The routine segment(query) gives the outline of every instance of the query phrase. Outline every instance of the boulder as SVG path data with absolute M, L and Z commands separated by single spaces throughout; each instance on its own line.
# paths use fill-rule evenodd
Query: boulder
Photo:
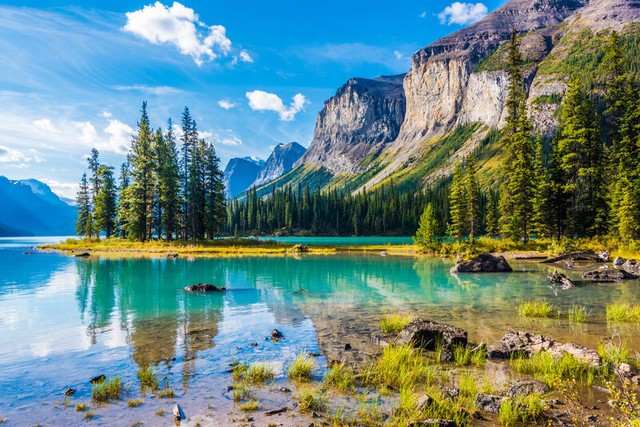
M 627 259 L 620 257 L 616 257 L 613 263 L 614 268 L 625 272 L 637 277 L 640 273 L 640 262 L 634 259 Z
M 467 261 L 462 260 L 457 262 L 455 266 L 451 268 L 450 272 L 453 274 L 460 273 L 479 273 L 502 272 L 512 272 L 512 269 L 503 256 L 499 256 L 497 257 L 488 253 L 484 253 L 472 259 Z
M 271 332 L 271 339 L 274 340 L 279 340 L 284 338 L 284 334 L 280 331 L 277 329 L 273 329 Z
M 508 355 L 508 357 L 519 355 L 531 356 L 535 353 L 539 351 L 547 350 L 554 346 L 555 341 L 546 337 L 522 331 L 515 331 L 510 328 L 501 340 L 501 349 L 503 354 Z
M 509 383 L 509 387 L 506 393 L 507 396 L 514 398 L 519 396 L 523 396 L 533 394 L 533 393 L 544 394 L 550 391 L 549 386 L 542 382 L 531 379 L 521 379 L 517 380 L 514 380 Z
M 424 411 L 435 401 L 430 396 L 425 394 L 425 395 L 419 397 L 416 401 L 416 409 L 421 410 L 419 411 Z
M 500 406 L 503 399 L 501 396 L 479 393 L 475 395 L 475 404 L 477 408 L 483 411 L 491 413 L 499 413 Z
M 563 344 L 555 344 L 550 350 L 551 354 L 556 358 L 561 358 L 565 354 L 570 354 L 578 360 L 592 367 L 597 368 L 601 366 L 601 359 L 597 352 L 597 351 L 572 343 L 567 343 Z
M 638 277 L 634 274 L 632 274 L 623 269 L 610 269 L 605 267 L 599 269 L 586 272 L 583 274 L 582 278 L 589 281 L 599 283 L 606 283 L 617 282 L 623 280 L 634 279 Z
M 307 245 L 297 244 L 291 248 L 291 252 L 294 253 L 305 253 L 309 252 L 309 249 Z
M 199 293 L 215 292 L 219 292 L 226 291 L 226 287 L 218 287 L 210 284 L 202 283 L 191 285 L 185 287 L 184 290 L 188 292 Z

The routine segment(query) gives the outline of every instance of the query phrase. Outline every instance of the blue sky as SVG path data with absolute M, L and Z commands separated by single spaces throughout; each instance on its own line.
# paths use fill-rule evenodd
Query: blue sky
M 188 105 L 204 138 L 214 142 L 224 165 L 233 156 L 257 156 L 265 159 L 276 143 L 298 141 L 307 147 L 312 138 L 316 116 L 326 100 L 350 77 L 372 77 L 409 71 L 411 54 L 435 40 L 470 23 L 503 4 L 507 0 L 484 0 L 470 3 L 435 0 L 366 1 L 326 0 L 320 2 L 219 0 L 203 2 L 85 1 L 71 7 L 68 1 L 4 1 L 0 7 L 0 174 L 13 179 L 37 178 L 49 183 L 56 192 L 72 197 L 92 146 L 98 147 L 104 162 L 117 166 L 122 162 L 142 102 L 146 99 L 153 126 L 165 127 L 169 116 L 178 124 L 183 107 Z

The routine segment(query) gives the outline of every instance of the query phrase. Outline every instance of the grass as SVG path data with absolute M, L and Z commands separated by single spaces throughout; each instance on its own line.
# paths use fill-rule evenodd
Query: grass
M 88 408 L 88 404 L 86 403 L 79 403 L 75 405 L 75 411 L 78 412 L 83 412 Z
M 501 425 L 505 427 L 510 427 L 522 424 L 528 425 L 537 420 L 541 419 L 546 408 L 545 402 L 540 394 L 535 393 L 533 394 L 506 399 L 501 402 L 499 413 L 499 420 Z
M 232 368 L 232 374 L 234 381 L 239 381 L 243 379 L 246 372 L 249 368 L 249 365 L 243 364 L 238 364 Z
M 262 384 L 268 381 L 272 381 L 275 377 L 275 373 L 273 369 L 269 366 L 263 363 L 252 363 L 245 372 L 243 376 L 246 381 L 251 384 Z
M 528 358 L 522 356 L 511 359 L 511 368 L 515 371 L 523 374 L 532 376 L 552 387 L 567 379 L 582 381 L 590 385 L 593 383 L 596 375 L 600 373 L 598 369 L 593 367 L 586 363 L 580 361 L 570 354 L 565 354 L 559 359 L 554 358 L 550 353 L 545 351 L 534 354 L 532 357 Z
M 349 393 L 355 390 L 355 376 L 352 368 L 346 366 L 344 361 L 338 364 L 333 364 L 330 369 L 326 373 L 324 379 L 324 383 L 328 386 L 345 393 Z
M 144 402 L 140 399 L 131 399 L 127 401 L 127 406 L 130 407 L 137 407 L 142 405 L 143 403 Z
M 251 392 L 249 388 L 243 383 L 239 383 L 234 385 L 233 392 L 233 400 L 236 402 L 242 401 L 247 399 L 251 396 Z
M 136 421 L 134 421 L 131 425 L 131 427 L 136 427 L 140 426 L 144 424 L 144 422 L 140 420 Z
M 147 389 L 153 391 L 157 391 L 159 384 L 157 376 L 153 369 L 149 366 L 143 366 L 138 371 L 138 376 L 142 390 Z
M 518 307 L 518 313 L 520 317 L 548 318 L 552 316 L 555 310 L 555 306 L 544 300 L 538 300 L 536 301 L 528 301 L 521 303 Z
M 483 366 L 486 360 L 486 348 L 482 346 L 476 349 L 472 349 L 465 345 L 459 345 L 454 347 L 453 351 L 454 361 L 455 366 L 464 366 L 473 365 L 479 367 Z
M 380 326 L 383 333 L 398 333 L 411 321 L 412 317 L 407 315 L 393 314 L 384 316 L 380 323 Z
M 385 347 L 381 356 L 369 366 L 365 368 L 362 374 L 363 382 L 368 385 L 386 386 L 398 390 L 407 387 L 411 387 L 420 384 L 427 386 L 433 383 L 436 378 L 436 372 L 435 367 L 429 365 L 429 361 L 420 350 L 407 345 Z
M 315 364 L 311 357 L 306 354 L 300 353 L 289 367 L 288 372 L 288 377 L 293 380 L 302 382 L 311 380 L 311 374 Z
M 86 411 L 84 415 L 84 419 L 88 421 L 89 420 L 93 419 L 95 417 L 95 413 L 91 411 Z
M 107 403 L 113 400 L 120 400 L 121 394 L 123 390 L 123 386 L 122 382 L 118 376 L 113 379 L 108 381 L 103 381 L 99 383 L 93 385 L 92 392 L 92 401 L 100 403 Z
M 162 409 L 161 409 L 157 411 L 156 410 L 155 415 L 160 416 L 164 416 L 167 412 L 166 410 Z
M 605 365 L 611 368 L 617 368 L 622 363 L 632 363 L 633 361 L 629 354 L 629 348 L 622 342 L 615 344 L 611 341 L 604 343 L 598 344 L 597 349 L 598 354 Z
M 632 305 L 625 303 L 618 303 L 614 304 L 606 305 L 606 318 L 608 321 L 621 322 L 640 322 L 640 305 Z
M 568 310 L 568 318 L 570 322 L 575 323 L 585 323 L 587 320 L 587 312 L 586 307 L 582 306 L 574 305 Z
M 246 412 L 250 412 L 257 411 L 260 405 L 258 400 L 254 399 L 240 405 L 240 410 Z
M 175 391 L 171 388 L 167 386 L 168 387 L 163 388 L 162 390 L 158 391 L 157 396 L 161 398 L 174 398 L 175 396 Z
M 298 396 L 298 400 L 299 404 L 298 409 L 301 412 L 320 412 L 324 411 L 327 405 L 327 399 L 323 389 L 321 388 L 317 388 L 313 389 L 306 389 L 300 390 Z

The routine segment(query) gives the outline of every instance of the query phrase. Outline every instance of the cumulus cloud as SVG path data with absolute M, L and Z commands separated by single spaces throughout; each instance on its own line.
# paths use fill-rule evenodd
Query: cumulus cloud
M 487 7 L 482 3 L 468 3 L 454 2 L 443 10 L 438 16 L 440 20 L 441 24 L 445 24 L 450 25 L 454 24 L 463 25 L 470 24 L 479 21 L 487 15 L 488 11 Z
M 419 16 L 419 17 L 424 19 L 425 17 L 426 19 L 427 14 L 426 10 L 425 12 L 424 10 Z
M 60 133 L 60 131 L 55 128 L 50 119 L 46 118 L 45 118 L 33 121 L 33 125 L 37 128 L 46 132 L 53 133 Z
M 18 167 L 26 167 L 26 163 L 30 161 L 30 158 L 21 152 L 17 150 L 4 146 L 0 146 L 0 163 L 6 163 L 13 164 Z
M 231 137 L 220 138 L 218 142 L 223 145 L 230 146 L 237 146 L 242 144 L 242 140 L 236 136 L 229 136 Z
M 292 102 L 289 107 L 285 106 L 281 98 L 275 94 L 259 90 L 245 93 L 249 101 L 250 108 L 255 111 L 273 111 L 278 113 L 282 121 L 292 121 L 295 117 L 296 114 L 303 110 L 304 106 L 308 101 L 302 94 L 296 94 L 293 98 Z
M 105 118 L 111 118 L 112 116 L 112 115 L 109 111 L 105 110 L 103 110 L 100 115 L 101 116 Z
M 72 122 L 73 126 L 80 131 L 79 140 L 87 145 L 98 145 L 100 142 L 97 131 L 95 127 L 91 122 L 87 121 L 81 122 Z
M 239 55 L 239 57 L 240 61 L 249 63 L 253 63 L 254 61 L 254 60 L 251 56 L 246 50 L 242 50 Z
M 216 25 L 209 26 L 200 21 L 194 10 L 175 1 L 170 8 L 158 1 L 154 4 L 145 6 L 139 10 L 126 13 L 127 21 L 123 30 L 134 34 L 154 44 L 169 44 L 175 46 L 181 54 L 191 56 L 196 64 L 200 66 L 205 62 L 214 60 L 221 55 L 227 55 L 231 49 L 231 41 L 227 38 L 225 26 Z
M 218 100 L 218 105 L 222 108 L 226 110 L 229 110 L 235 107 L 236 105 L 227 99 L 223 99 L 219 101 Z
M 49 186 L 56 195 L 64 197 L 70 199 L 75 199 L 78 189 L 78 183 L 72 182 L 63 182 L 50 179 L 46 178 L 39 178 L 39 180 L 43 182 Z
M 104 130 L 104 132 L 108 137 L 108 142 L 110 151 L 120 154 L 126 154 L 131 143 L 132 135 L 134 131 L 130 126 L 118 120 L 112 119 Z

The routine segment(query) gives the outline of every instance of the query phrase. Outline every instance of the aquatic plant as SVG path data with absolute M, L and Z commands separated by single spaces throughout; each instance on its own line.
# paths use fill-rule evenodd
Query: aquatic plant
M 150 390 L 155 391 L 158 389 L 159 384 L 157 376 L 153 369 L 149 366 L 142 366 L 138 371 L 138 376 L 140 383 L 141 388 Z
M 236 402 L 244 400 L 250 397 L 251 393 L 250 389 L 246 386 L 246 384 L 241 382 L 241 383 L 234 384 L 233 391 L 233 400 Z
M 411 321 L 412 317 L 408 315 L 392 314 L 384 316 L 380 322 L 380 326 L 383 333 L 398 333 Z
M 315 364 L 311 357 L 304 353 L 300 353 L 296 358 L 289 367 L 288 372 L 288 377 L 293 380 L 300 381 L 309 381 L 311 378 L 311 374 Z
M 93 385 L 92 392 L 92 401 L 100 403 L 107 403 L 113 400 L 120 400 L 121 394 L 123 390 L 123 386 L 122 382 L 119 377 L 115 377 L 114 379 L 97 383 Z
M 568 318 L 570 322 L 577 323 L 585 323 L 587 319 L 587 312 L 586 307 L 582 306 L 574 305 L 568 310 Z
M 137 407 L 143 404 L 143 401 L 140 399 L 131 399 L 127 401 L 127 406 L 130 407 Z
M 357 396 L 358 407 L 356 412 L 357 418 L 357 422 L 364 426 L 371 426 L 379 424 L 382 414 L 380 408 L 380 401 L 377 396 L 372 399 L 365 395 L 362 394 Z
M 480 367 L 485 363 L 486 359 L 486 347 L 480 345 L 478 348 L 474 349 L 469 348 L 467 345 L 458 345 L 453 348 L 454 365 L 459 366 L 467 366 L 471 364 Z
M 251 412 L 256 411 L 259 407 L 259 401 L 255 399 L 252 399 L 247 402 L 240 405 L 240 410 L 246 412 Z
M 608 342 L 598 344 L 597 351 L 604 365 L 608 367 L 611 370 L 615 369 L 622 363 L 632 363 L 633 361 L 630 356 L 628 347 L 621 341 L 614 343 L 614 339 L 606 341 Z
M 167 386 L 164 386 L 166 387 L 159 391 L 158 390 L 157 396 L 161 398 L 174 398 L 175 396 L 175 391 L 171 388 Z
M 75 405 L 75 411 L 78 412 L 83 412 L 88 408 L 88 404 L 83 402 L 84 403 L 79 403 Z
M 326 385 L 343 392 L 346 393 L 352 392 L 355 388 L 355 376 L 352 368 L 345 365 L 344 360 L 343 362 L 334 364 L 331 367 L 326 373 L 324 378 L 324 382 Z
M 158 416 L 164 416 L 167 412 L 166 410 L 162 409 L 159 410 L 154 413 Z
M 551 304 L 545 300 L 539 300 L 535 301 L 527 301 L 522 303 L 518 306 L 518 310 L 519 316 L 524 317 L 547 318 L 552 316 L 555 307 Z
M 606 305 L 606 316 L 607 320 L 611 321 L 620 322 L 640 322 L 640 305 L 633 306 L 629 304 L 625 303 L 618 303 L 614 304 Z
M 552 387 L 557 384 L 566 379 L 576 380 L 586 382 L 589 386 L 593 383 L 595 376 L 599 373 L 599 369 L 579 360 L 572 355 L 565 353 L 558 359 L 548 352 L 544 351 L 536 353 L 531 357 L 518 356 L 511 359 L 511 368 L 515 371 L 523 374 L 530 375 Z
M 253 384 L 262 384 L 275 378 L 275 373 L 273 369 L 269 366 L 263 363 L 254 363 L 249 366 L 244 373 L 243 377 L 248 383 Z
M 430 366 L 428 360 L 420 350 L 416 349 L 409 345 L 401 345 L 399 346 L 389 346 L 384 348 L 381 356 L 369 366 L 365 368 L 362 374 L 363 382 L 368 385 L 389 386 L 397 390 L 415 385 L 419 383 L 427 386 L 433 383 L 436 378 L 436 371 L 434 366 Z
M 249 365 L 245 364 L 236 364 L 232 369 L 232 374 L 234 381 L 238 381 L 242 379 L 244 375 L 249 368 Z
M 299 404 L 298 409 L 301 412 L 318 411 L 316 412 L 324 411 L 327 405 L 327 399 L 323 389 L 321 388 L 316 388 L 314 389 L 304 389 L 300 390 L 298 396 L 298 400 Z
M 527 395 L 519 396 L 515 398 L 510 398 L 504 399 L 501 403 L 499 411 L 499 420 L 501 425 L 505 427 L 511 427 L 521 423 L 527 425 L 534 421 L 541 419 L 546 408 L 546 405 L 541 394 L 535 393 Z
M 95 415 L 95 413 L 91 411 L 86 411 L 84 415 L 85 420 L 91 420 Z

